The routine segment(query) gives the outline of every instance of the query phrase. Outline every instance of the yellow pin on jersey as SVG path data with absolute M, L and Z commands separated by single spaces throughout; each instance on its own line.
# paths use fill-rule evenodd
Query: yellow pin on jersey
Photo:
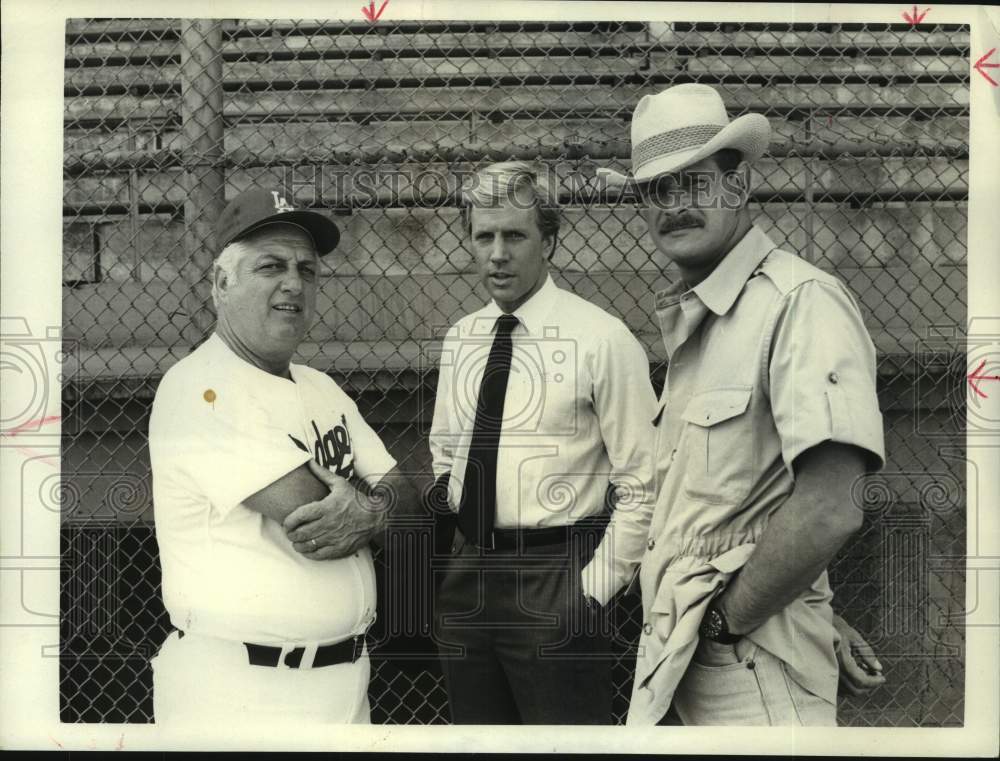
M 203 397 L 205 401 L 211 404 L 215 403 L 217 396 L 213 389 L 209 389 L 204 392 Z

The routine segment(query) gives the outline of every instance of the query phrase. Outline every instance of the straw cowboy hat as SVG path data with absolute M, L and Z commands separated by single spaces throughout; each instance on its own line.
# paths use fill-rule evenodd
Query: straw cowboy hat
M 613 185 L 623 185 L 630 182 L 643 183 L 665 174 L 679 171 L 722 149 L 731 148 L 739 151 L 749 164 L 763 155 L 769 143 L 770 127 L 768 119 L 760 114 L 746 114 L 730 122 L 721 97 L 713 88 L 702 84 L 689 83 L 675 86 L 654 95 L 644 95 L 635 109 L 631 123 L 632 171 L 628 176 L 607 168 L 599 171 Z

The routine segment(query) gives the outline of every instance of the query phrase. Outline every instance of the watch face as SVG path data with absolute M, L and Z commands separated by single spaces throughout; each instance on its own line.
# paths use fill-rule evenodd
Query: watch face
M 722 633 L 723 623 L 721 615 L 718 611 L 713 609 L 711 618 L 712 624 L 713 636 L 717 636 Z
M 707 638 L 712 639 L 718 636 L 722 629 L 722 623 L 720 614 L 714 609 L 709 609 L 707 612 L 702 624 L 701 631 L 702 635 Z

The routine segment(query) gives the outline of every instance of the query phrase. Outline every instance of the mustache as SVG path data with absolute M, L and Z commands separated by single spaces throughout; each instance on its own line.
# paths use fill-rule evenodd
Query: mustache
M 660 225 L 660 232 L 665 234 L 681 228 L 692 227 L 702 227 L 703 223 L 695 215 L 688 213 L 683 213 L 678 215 L 665 217 Z

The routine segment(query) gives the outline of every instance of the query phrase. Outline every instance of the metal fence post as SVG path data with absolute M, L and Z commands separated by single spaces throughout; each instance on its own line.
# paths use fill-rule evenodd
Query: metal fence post
M 222 70 L 222 31 L 221 20 L 195 19 L 182 21 L 181 46 L 181 105 L 185 169 L 184 238 L 186 261 L 181 271 L 190 289 L 184 298 L 184 309 L 190 320 L 184 331 L 192 344 L 201 341 L 213 327 L 215 316 L 210 295 L 214 245 L 213 224 L 225 206 L 224 136 Z

